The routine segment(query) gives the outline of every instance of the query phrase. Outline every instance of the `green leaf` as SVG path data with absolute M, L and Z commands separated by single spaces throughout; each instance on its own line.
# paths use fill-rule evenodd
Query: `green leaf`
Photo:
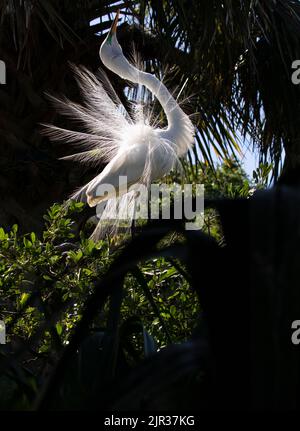
M 32 246 L 32 242 L 25 237 L 24 236 L 23 241 L 25 248 L 30 249 Z
M 23 306 L 26 302 L 30 295 L 29 293 L 22 293 L 20 300 L 20 305 Z
M 79 249 L 77 252 L 71 251 L 68 253 L 68 255 L 75 263 L 78 263 L 83 256 L 83 254 L 82 250 Z
M 11 229 L 14 234 L 16 234 L 18 231 L 18 225 L 16 224 L 14 224 Z
M 63 328 L 61 324 L 62 323 L 57 322 L 59 323 L 56 323 L 55 327 L 56 327 L 57 334 L 60 336 L 62 332 Z
M 5 240 L 6 239 L 6 235 L 3 229 L 4 228 L 0 228 L 0 240 Z
M 175 317 L 177 313 L 177 310 L 175 305 L 172 305 L 170 308 L 170 313 L 172 317 Z

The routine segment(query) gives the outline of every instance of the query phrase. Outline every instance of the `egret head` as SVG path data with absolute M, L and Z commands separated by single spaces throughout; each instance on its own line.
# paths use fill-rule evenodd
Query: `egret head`
M 116 36 L 116 32 L 119 15 L 119 9 L 109 32 L 107 36 L 102 44 L 100 48 L 100 57 L 103 63 L 107 68 L 115 73 L 124 79 L 128 79 L 134 82 L 138 82 L 139 70 L 132 66 L 128 61 L 124 55 L 121 47 L 118 41 Z
M 117 27 L 119 16 L 120 11 L 118 10 L 110 30 L 102 44 L 100 48 L 100 57 L 104 65 L 111 70 L 115 71 L 113 67 L 115 60 L 118 56 L 123 55 L 122 49 L 117 39 L 116 35 Z

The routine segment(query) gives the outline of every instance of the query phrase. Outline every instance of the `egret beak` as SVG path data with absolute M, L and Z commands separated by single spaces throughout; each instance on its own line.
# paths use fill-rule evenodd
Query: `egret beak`
M 116 33 L 118 22 L 119 18 L 120 10 L 118 9 L 112 25 L 110 31 L 110 35 L 115 35 Z

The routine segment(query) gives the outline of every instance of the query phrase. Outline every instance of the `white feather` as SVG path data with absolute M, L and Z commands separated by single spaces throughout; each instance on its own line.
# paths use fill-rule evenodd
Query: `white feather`
M 119 187 L 120 177 L 126 177 L 128 186 L 143 184 L 148 187 L 153 181 L 163 177 L 178 164 L 178 158 L 186 154 L 193 143 L 194 128 L 189 118 L 181 109 L 178 103 L 163 84 L 155 76 L 141 71 L 128 62 L 124 55 L 115 35 L 110 33 L 101 46 L 100 55 L 104 65 L 122 77 L 135 83 L 143 85 L 155 95 L 164 109 L 168 120 L 168 127 L 164 129 L 150 126 L 151 118 L 145 118 L 143 107 L 139 105 L 129 114 L 120 101 L 106 75 L 103 71 L 99 71 L 97 77 L 85 68 L 72 66 L 76 78 L 84 101 L 84 106 L 75 103 L 67 99 L 51 98 L 61 113 L 77 123 L 80 127 L 84 126 L 85 132 L 69 130 L 51 125 L 46 126 L 46 132 L 52 140 L 61 141 L 82 147 L 82 151 L 65 158 L 95 165 L 107 164 L 103 171 L 92 180 L 74 193 L 71 198 L 87 201 L 90 207 L 102 203 L 102 211 L 99 222 L 93 234 L 95 238 L 103 237 L 108 232 L 112 234 L 118 232 L 119 220 L 107 221 L 113 219 L 112 215 L 117 203 L 120 213 L 127 211 L 128 219 L 133 218 L 135 198 L 135 193 Z M 100 193 L 105 183 L 114 186 L 118 196 Z

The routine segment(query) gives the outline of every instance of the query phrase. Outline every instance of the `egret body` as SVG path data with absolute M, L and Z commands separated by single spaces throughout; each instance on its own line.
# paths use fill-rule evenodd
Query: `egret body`
M 84 200 L 92 207 L 116 197 L 103 192 L 106 184 L 113 186 L 117 193 L 119 200 L 124 195 L 128 194 L 128 188 L 120 188 L 120 177 L 127 179 L 126 183 L 130 188 L 143 183 L 148 187 L 151 182 L 161 178 L 172 170 L 178 162 L 178 158 L 184 156 L 192 145 L 194 138 L 194 128 L 189 117 L 184 112 L 163 83 L 155 76 L 140 70 L 127 60 L 118 41 L 116 32 L 119 15 L 118 11 L 111 28 L 100 48 L 100 57 L 104 66 L 122 78 L 136 84 L 143 85 L 157 98 L 165 112 L 168 124 L 166 128 L 162 128 L 150 126 L 147 120 L 140 112 L 130 117 L 119 109 L 122 104 L 113 89 L 105 74 L 101 75 L 101 82 L 90 72 L 82 67 L 74 67 L 75 74 L 79 83 L 85 102 L 85 106 L 78 105 L 68 100 L 55 100 L 61 109 L 62 113 L 84 125 L 87 133 L 68 130 L 48 125 L 48 132 L 52 138 L 79 144 L 85 151 L 66 157 L 76 159 L 86 163 L 100 163 L 107 162 L 106 167 L 91 181 L 76 192 L 72 197 Z M 102 226 L 98 226 L 98 234 Z

